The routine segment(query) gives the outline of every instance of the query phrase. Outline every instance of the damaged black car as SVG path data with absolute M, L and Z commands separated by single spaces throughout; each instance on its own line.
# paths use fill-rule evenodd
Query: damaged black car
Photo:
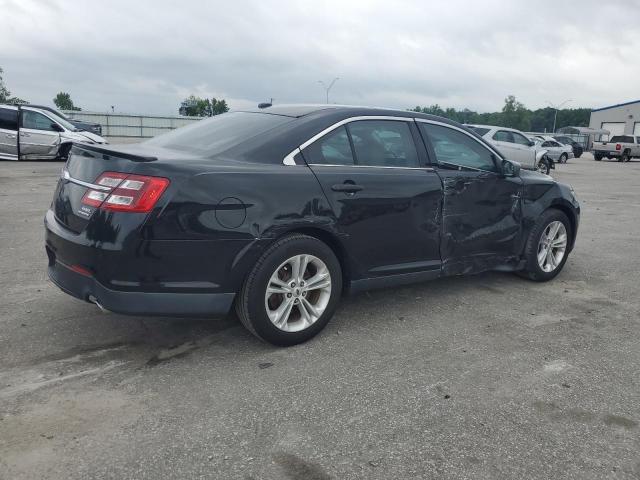
M 551 280 L 562 270 L 574 246 L 581 210 L 572 188 L 540 173 L 523 170 L 466 127 L 439 117 L 412 112 L 360 107 L 294 105 L 225 113 L 136 145 L 114 146 L 75 145 L 71 151 L 45 219 L 49 277 L 65 292 L 111 311 L 132 315 L 216 317 L 234 310 L 244 325 L 259 338 L 278 345 L 294 345 L 313 337 L 327 325 L 343 294 L 489 270 L 512 271 L 537 282 Z

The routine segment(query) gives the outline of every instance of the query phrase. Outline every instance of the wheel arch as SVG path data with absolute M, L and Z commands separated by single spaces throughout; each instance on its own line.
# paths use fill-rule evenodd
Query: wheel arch
M 346 249 L 339 236 L 332 232 L 322 228 L 313 226 L 311 227 L 297 227 L 282 233 L 276 238 L 274 238 L 274 242 L 286 235 L 295 234 L 301 234 L 316 238 L 326 244 L 332 250 L 341 266 L 342 274 L 342 286 L 343 293 L 348 291 L 352 277 L 352 269 L 349 263 Z

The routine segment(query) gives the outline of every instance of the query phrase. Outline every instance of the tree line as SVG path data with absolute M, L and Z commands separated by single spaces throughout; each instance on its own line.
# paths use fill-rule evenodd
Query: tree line
M 553 132 L 555 109 L 550 107 L 533 110 L 529 110 L 512 95 L 505 98 L 505 103 L 501 111 L 497 112 L 481 113 L 467 109 L 457 110 L 453 108 L 444 109 L 437 104 L 426 107 L 416 106 L 412 111 L 441 116 L 461 123 L 472 124 L 482 124 L 509 127 L 523 131 L 542 132 Z M 574 109 L 560 109 L 557 114 L 556 129 L 567 126 L 589 126 L 591 108 L 576 108 Z

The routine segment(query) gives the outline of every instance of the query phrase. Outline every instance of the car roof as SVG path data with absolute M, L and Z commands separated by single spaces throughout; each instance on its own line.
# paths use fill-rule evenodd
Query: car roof
M 238 112 L 259 113 L 285 116 L 297 118 L 313 115 L 317 116 L 343 114 L 346 116 L 395 116 L 411 118 L 419 118 L 428 119 L 456 126 L 458 123 L 442 117 L 408 110 L 393 109 L 381 107 L 360 106 L 331 104 L 282 104 L 280 105 L 274 105 L 264 108 L 246 109 L 232 110 Z

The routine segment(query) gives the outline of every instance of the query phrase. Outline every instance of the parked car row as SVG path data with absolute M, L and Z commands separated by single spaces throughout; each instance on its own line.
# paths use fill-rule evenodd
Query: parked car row
M 523 168 L 549 174 L 551 169 L 554 168 L 553 158 L 548 155 L 548 150 L 518 130 L 510 128 L 504 127 L 485 125 L 466 125 L 472 130 L 489 143 L 493 145 L 508 159 L 518 162 Z
M 108 143 L 104 138 L 91 132 L 80 129 L 52 111 L 30 106 L 0 105 L 0 159 L 9 160 L 35 160 L 66 159 L 71 147 L 74 142 L 90 144 L 104 144 Z

